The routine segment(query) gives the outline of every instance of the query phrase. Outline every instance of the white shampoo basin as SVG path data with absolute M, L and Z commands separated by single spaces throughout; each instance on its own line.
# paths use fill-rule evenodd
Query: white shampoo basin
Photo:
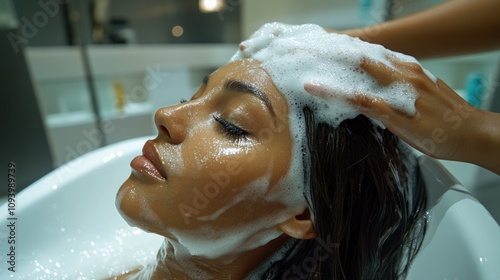
M 161 237 L 128 226 L 115 209 L 114 202 L 116 193 L 120 185 L 130 174 L 129 164 L 133 157 L 140 154 L 147 137 L 141 137 L 105 147 L 85 155 L 55 170 L 16 195 L 15 218 L 15 229 L 12 233 L 6 225 L 10 222 L 6 203 L 0 207 L 0 217 L 3 224 L 0 228 L 0 244 L 1 262 L 0 279 L 101 279 L 147 263 L 153 260 L 162 241 Z M 468 194 L 466 190 L 435 160 L 421 155 L 420 162 L 429 195 L 429 210 L 431 218 L 422 249 L 412 266 L 408 279 L 472 279 L 479 280 L 500 279 L 500 227 L 480 203 Z M 7 242 L 13 233 L 15 240 L 15 272 L 8 271 L 10 246 Z

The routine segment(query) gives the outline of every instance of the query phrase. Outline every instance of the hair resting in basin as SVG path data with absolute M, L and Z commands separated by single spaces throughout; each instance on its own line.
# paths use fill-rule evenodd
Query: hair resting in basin
M 325 123 L 318 123 L 310 109 L 304 108 L 306 126 L 307 142 L 311 160 L 310 173 L 311 210 L 315 218 L 314 225 L 317 238 L 306 240 L 297 240 L 288 253 L 288 257 L 275 263 L 266 273 L 266 279 L 404 279 L 415 256 L 420 248 L 425 232 L 426 225 L 424 212 L 427 198 L 424 187 L 419 180 L 418 167 L 411 174 L 405 163 L 405 157 L 409 154 L 402 153 L 399 139 L 389 131 L 377 128 L 364 116 L 344 121 L 336 129 Z

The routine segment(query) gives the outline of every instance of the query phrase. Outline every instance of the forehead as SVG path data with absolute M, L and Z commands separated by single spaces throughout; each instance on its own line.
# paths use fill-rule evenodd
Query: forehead
M 243 81 L 254 81 L 256 82 L 260 80 L 272 80 L 269 76 L 261 66 L 260 62 L 254 59 L 241 59 L 227 63 L 229 64 L 224 65 L 210 75 L 211 78 L 224 79 L 224 77 L 231 79 L 239 79 Z
M 236 80 L 250 84 L 264 92 L 270 100 L 273 106 L 281 108 L 284 106 L 287 107 L 287 103 L 282 93 L 277 89 L 268 73 L 261 67 L 259 61 L 252 59 L 241 59 L 229 63 L 221 67 L 210 75 L 209 83 L 209 87 L 220 85 L 222 85 L 232 80 Z

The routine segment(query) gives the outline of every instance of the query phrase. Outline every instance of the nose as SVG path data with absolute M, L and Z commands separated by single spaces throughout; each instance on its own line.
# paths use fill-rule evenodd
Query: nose
M 179 105 L 161 108 L 156 111 L 154 118 L 155 123 L 159 133 L 159 138 L 166 140 L 169 143 L 174 145 L 179 144 L 183 142 L 186 136 L 187 130 L 187 122 L 190 117 L 189 111 L 187 109 L 183 104 L 179 104 Z

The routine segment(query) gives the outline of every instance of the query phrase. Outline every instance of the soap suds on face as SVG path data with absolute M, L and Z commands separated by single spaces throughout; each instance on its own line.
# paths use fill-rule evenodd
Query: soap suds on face
M 185 173 L 185 165 L 184 160 L 182 156 L 182 152 L 180 148 L 176 147 L 170 150 L 169 149 L 170 157 L 176 159 L 174 160 L 170 160 L 167 164 L 164 159 L 163 161 L 162 159 L 162 165 L 165 166 L 168 164 L 169 168 L 169 174 L 171 175 L 178 176 Z
M 313 111 L 320 122 L 325 122 L 335 127 L 344 120 L 356 117 L 359 113 L 352 105 L 346 102 L 344 98 L 325 98 L 321 96 L 309 94 L 303 89 L 306 83 L 317 84 L 328 89 L 338 97 L 347 97 L 359 93 L 382 99 L 391 106 L 411 115 L 415 114 L 415 101 L 418 96 L 417 92 L 410 84 L 402 83 L 395 83 L 383 86 L 367 73 L 359 68 L 363 59 L 368 59 L 385 64 L 392 68 L 390 57 L 400 61 L 419 64 L 413 57 L 390 51 L 379 45 L 370 44 L 349 36 L 341 34 L 328 33 L 321 26 L 309 24 L 295 26 L 278 23 L 271 23 L 263 26 L 248 39 L 240 44 L 240 50 L 232 57 L 231 61 L 246 58 L 252 58 L 261 62 L 261 66 L 268 72 L 277 87 L 286 97 L 292 109 L 308 107 Z M 432 80 L 437 81 L 429 72 L 424 71 Z M 297 113 L 295 109 L 292 114 Z
M 300 214 L 306 204 L 302 193 L 300 184 L 292 184 L 287 180 L 282 180 L 272 187 L 270 183 L 273 168 L 271 164 L 266 175 L 243 187 L 243 191 L 237 195 L 222 209 L 210 215 L 197 217 L 201 221 L 209 221 L 220 218 L 225 212 L 232 211 L 242 203 L 249 203 L 260 200 L 282 204 L 281 209 L 276 209 L 265 216 L 251 219 L 253 213 L 248 213 L 248 219 L 243 219 L 234 224 L 229 225 L 225 228 L 214 228 L 210 226 L 201 226 L 195 230 L 183 231 L 176 229 L 168 229 L 178 240 L 171 240 L 177 254 L 184 252 L 186 255 L 203 257 L 210 259 L 222 258 L 229 265 L 240 253 L 247 252 L 264 245 L 283 234 L 275 226 L 290 218 L 290 213 Z

